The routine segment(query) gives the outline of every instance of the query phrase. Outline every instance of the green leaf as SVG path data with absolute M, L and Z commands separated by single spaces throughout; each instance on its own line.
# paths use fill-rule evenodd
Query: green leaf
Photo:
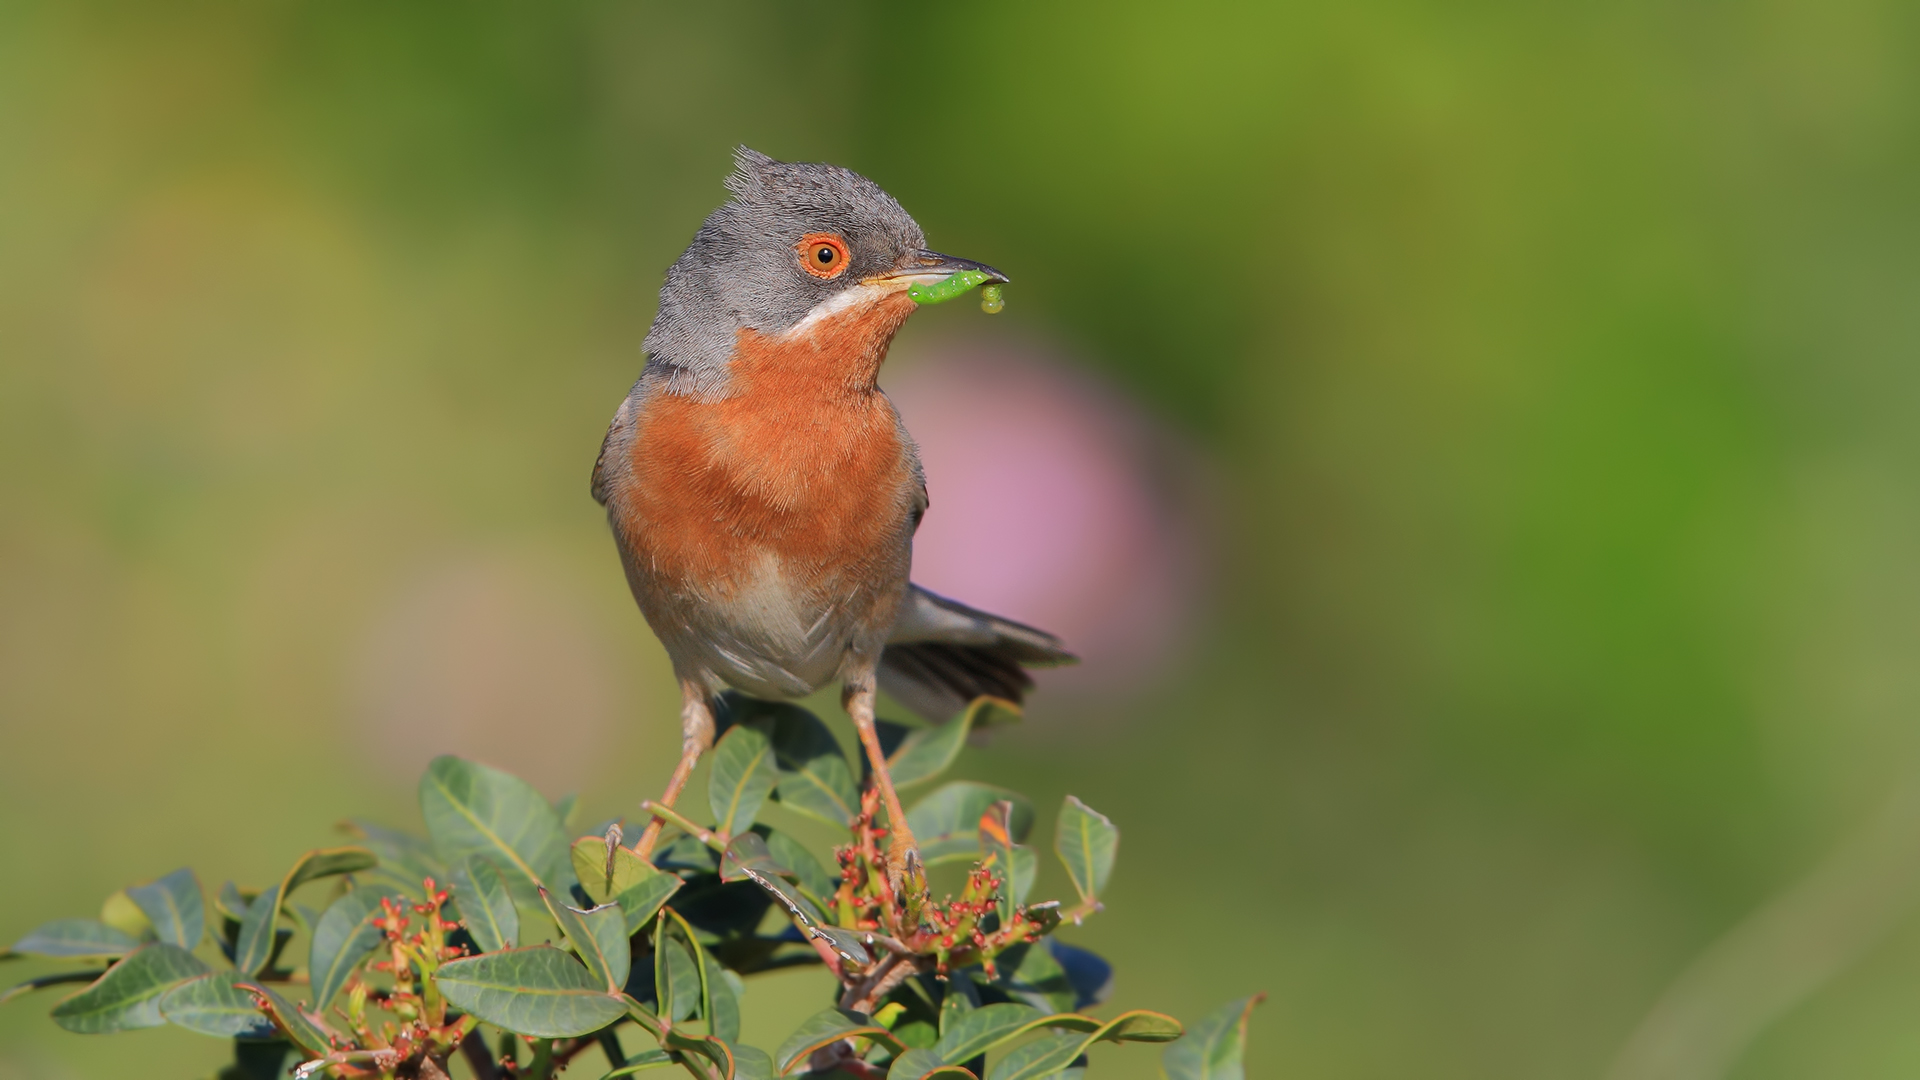
M 605 1074 L 602 1080 L 613 1080 L 634 1075 L 645 1070 L 676 1064 L 672 1056 L 662 1050 L 651 1048 L 629 1058 L 626 1064 Z
M 278 1029 L 257 1004 L 254 994 L 236 987 L 236 981 L 243 977 L 237 972 L 227 971 L 205 975 L 179 984 L 159 998 L 159 1013 L 170 1023 L 197 1032 L 218 1037 L 263 1040 L 277 1037 Z
M 1056 828 L 1055 849 L 1083 900 L 1091 902 L 1103 891 L 1111 874 L 1120 833 L 1109 819 L 1088 807 L 1074 796 L 1068 795 L 1063 802 Z
M 1030 849 L 1014 843 L 1011 834 L 1012 802 L 1001 799 L 990 805 L 982 814 L 979 829 L 982 858 L 1003 879 L 997 904 L 1002 926 L 1008 925 L 1017 906 L 1024 903 L 1037 876 L 1038 856 Z
M 384 939 L 384 931 L 373 922 L 373 917 L 381 911 L 380 899 L 399 896 L 397 892 L 364 885 L 345 894 L 331 904 L 318 920 L 311 936 L 309 963 L 313 1005 L 323 1012 L 345 985 L 353 970 Z
M 940 1007 L 940 1032 L 944 1034 L 955 1029 L 965 1016 L 974 1011 L 978 1007 L 975 1002 L 968 997 L 967 991 L 974 989 L 970 979 L 963 984 L 957 980 L 949 980 Z
M 130 899 L 140 908 L 154 928 L 160 941 L 190 950 L 196 947 L 203 937 L 205 924 L 204 898 L 199 883 L 190 868 L 182 868 L 150 884 L 130 888 L 126 891 Z
M 867 1038 L 886 1046 L 897 1054 L 908 1050 L 890 1031 L 873 1023 L 865 1015 L 835 1008 L 826 1010 L 811 1017 L 783 1042 L 774 1056 L 779 1072 L 783 1075 L 804 1064 L 813 1052 L 841 1039 Z
M 779 780 L 770 739 L 761 726 L 736 724 L 720 740 L 713 752 L 712 770 L 709 779 L 709 802 L 717 830 L 730 836 L 745 831 L 752 823 L 760 808 Z
M 1091 1041 L 1164 1043 L 1180 1039 L 1185 1033 L 1184 1026 L 1176 1019 L 1166 1014 L 1145 1010 L 1130 1010 L 1105 1023 L 1095 1032 Z
M 238 981 L 235 986 L 261 996 L 266 1002 L 267 1009 L 288 1038 L 298 1046 L 312 1054 L 323 1056 L 333 1051 L 332 1032 L 309 1014 L 302 1012 L 279 993 L 266 984 L 258 982 Z
M 735 1049 L 723 1040 L 710 1036 L 694 1035 L 678 1029 L 669 1029 L 662 1040 L 667 1047 L 680 1052 L 682 1061 L 697 1076 L 715 1080 L 732 1080 L 736 1069 Z
M 642 1004 L 630 994 L 623 992 L 619 997 L 626 1010 L 627 1015 L 639 1026 L 658 1041 L 662 1039 L 666 1031 L 666 1023 Z
M 892 1062 L 887 1073 L 888 1080 L 976 1080 L 972 1072 L 959 1066 L 945 1063 L 936 1052 L 925 1049 L 910 1049 Z
M 51 986 L 80 982 L 92 982 L 103 973 L 98 968 L 86 970 L 51 974 L 24 981 L 0 993 L 0 1005 L 31 992 Z
M 1083 1052 L 1085 1039 L 1077 1034 L 1053 1034 L 1044 1036 L 1014 1050 L 989 1068 L 986 1080 L 1034 1080 L 1054 1074 L 1069 1066 Z
M 545 906 L 589 970 L 604 983 L 606 993 L 617 994 L 624 986 L 630 973 L 631 957 L 626 924 L 618 904 L 605 904 L 583 912 L 555 900 L 544 888 L 539 892 Z
M 764 1051 L 752 1046 L 736 1044 L 730 1038 L 728 1041 L 734 1060 L 733 1080 L 773 1080 L 775 1074 L 772 1058 Z
M 907 811 L 908 823 L 920 845 L 922 859 L 927 865 L 976 858 L 981 847 L 978 833 L 980 818 L 993 803 L 1004 800 L 1013 803 L 1008 825 L 1013 842 L 1023 841 L 1035 820 L 1032 805 L 1024 796 L 1008 790 L 970 781 L 954 781 L 940 787 Z
M 627 1011 L 621 996 L 605 992 L 603 981 L 567 952 L 545 945 L 508 950 L 447 962 L 436 971 L 434 980 L 449 1003 L 473 1016 L 517 1034 L 548 1038 L 573 1037 L 592 1033 L 612 1023 Z
M 1004 1003 L 983 1006 L 944 1021 L 941 1036 L 934 1049 L 940 1061 L 956 1064 L 965 1062 L 995 1046 L 1014 1038 L 1047 1015 L 1039 1009 L 1016 1003 Z
M 272 954 L 279 908 L 280 887 L 275 885 L 253 900 L 242 919 L 233 959 L 235 969 L 248 976 L 256 975 L 266 964 Z
M 578 808 L 578 793 L 570 793 L 560 797 L 553 802 L 555 813 L 560 822 L 564 831 L 575 814 Z
M 654 851 L 653 863 L 662 870 L 712 874 L 718 872 L 720 860 L 719 855 L 705 843 L 695 837 L 682 834 Z
M 8 951 L 12 953 L 55 958 L 110 958 L 124 956 L 136 949 L 139 943 L 131 936 L 100 921 L 89 919 L 60 919 L 43 924 L 13 944 Z
M 778 863 L 771 855 L 766 838 L 756 831 L 748 831 L 734 837 L 728 844 L 722 855 L 720 874 L 722 881 L 729 882 L 743 880 L 747 877 L 745 870 L 750 868 L 764 874 L 789 874 L 788 868 Z
M 657 922 L 654 944 L 656 1002 L 663 1018 L 675 1022 L 693 1017 L 701 1010 L 702 974 L 694 959 L 691 943 L 673 929 L 671 916 L 663 911 Z
M 110 894 L 103 903 L 99 917 L 100 921 L 142 943 L 158 939 L 152 924 L 140 907 L 122 889 Z
M 643 878 L 636 884 L 622 892 L 615 900 L 621 909 L 627 926 L 635 932 L 653 920 L 663 905 L 681 888 L 683 881 L 677 875 L 660 872 L 655 872 Z
M 939 1059 L 951 1065 L 966 1061 L 1043 1029 L 1052 1029 L 1055 1033 L 1010 1053 L 989 1075 L 993 1077 L 1016 1076 L 1025 1079 L 1054 1075 L 1098 1042 L 1167 1042 L 1182 1036 L 1181 1024 L 1167 1015 L 1136 1009 L 1105 1022 L 1077 1013 L 1042 1014 L 1039 1010 L 1016 1004 L 996 1004 L 958 1014 L 943 1021 L 943 1035 L 935 1050 Z
M 811 936 L 827 941 L 841 959 L 863 966 L 871 962 L 872 958 L 857 932 L 830 925 L 810 927 Z
M 1014 946 L 1004 951 L 996 960 L 999 971 L 998 984 L 1013 998 L 1054 1013 L 1064 1013 L 1073 1007 L 1077 995 L 1063 968 L 1053 957 L 1043 941 Z
M 484 953 L 513 947 L 518 943 L 519 927 L 518 913 L 501 873 L 493 863 L 483 857 L 475 855 L 462 860 L 451 873 L 451 885 L 456 909 L 469 934 Z
M 222 916 L 235 922 L 242 921 L 252 902 L 230 881 L 224 882 L 216 895 L 214 904 L 215 908 Z
M 571 884 L 570 850 L 555 810 L 532 786 L 509 774 L 450 756 L 434 759 L 420 783 L 419 796 L 427 828 L 440 858 L 450 866 L 477 854 L 492 861 L 500 870 L 515 901 L 529 907 L 539 907 L 538 887 L 544 885 L 563 891 Z
M 859 795 L 853 772 L 837 739 L 817 716 L 802 708 L 788 704 L 754 703 L 758 710 L 755 714 L 772 718 L 772 741 L 779 778 L 775 796 L 783 805 L 798 812 L 846 828 L 858 813 Z
M 410 884 L 407 894 L 418 899 L 425 898 L 421 883 L 429 877 L 442 881 L 446 876 L 446 869 L 427 840 L 359 819 L 351 819 L 345 824 L 364 838 L 366 846 L 375 852 L 381 868 L 399 881 Z
M 918 1015 L 908 1016 L 894 1016 L 891 1022 L 881 1018 L 881 1023 L 893 1030 L 897 1037 L 909 1047 L 931 1049 L 938 1041 L 938 1028 L 936 1024 Z M 883 1006 L 880 1012 L 883 1016 L 891 1006 Z
M 782 904 L 804 929 L 820 927 L 826 923 L 823 913 L 790 883 L 777 875 L 764 873 L 754 867 L 743 867 L 742 872 Z
M 1041 1014 L 1039 1010 L 1016 1004 L 989 1005 L 962 1015 L 950 1028 L 936 1048 L 943 1060 L 950 1062 L 964 1061 L 1042 1029 L 1076 1033 L 1079 1049 L 1066 1060 L 1079 1056 L 1096 1042 L 1167 1042 L 1181 1037 L 1184 1028 L 1170 1016 L 1145 1010 L 1132 1010 L 1106 1022 L 1077 1013 Z
M 1039 865 L 1038 855 L 1032 848 L 1015 844 L 1011 849 L 1012 870 L 1006 883 L 1007 896 L 1015 906 L 1026 903 L 1037 878 Z
M 160 1026 L 166 1022 L 159 1009 L 159 997 L 180 983 L 208 972 L 206 966 L 184 949 L 163 942 L 143 946 L 109 969 L 92 985 L 56 1005 L 50 1015 L 64 1029 L 80 1033 L 102 1033 Z
M 676 1064 L 672 1056 L 662 1050 L 649 1049 L 629 1058 L 626 1064 L 607 1073 L 601 1080 L 613 1080 L 634 1075 L 645 1070 Z
M 857 933 L 825 924 L 819 912 L 788 883 L 777 876 L 765 874 L 752 868 L 742 868 L 745 873 L 786 908 L 802 931 L 810 938 L 826 941 L 841 959 L 863 966 L 871 961 L 871 957 Z
M 972 716 L 972 728 L 978 732 L 1016 725 L 1023 722 L 1023 712 L 1018 703 L 982 695 L 969 704 L 967 711 Z
M 934 779 L 951 765 L 964 745 L 977 711 L 969 708 L 959 715 L 935 727 L 920 730 L 908 735 L 889 758 L 888 769 L 896 788 L 903 788 Z
M 1264 999 L 1264 994 L 1256 994 L 1230 1003 L 1198 1021 L 1186 1038 L 1169 1047 L 1162 1053 L 1162 1067 L 1169 1080 L 1244 1080 L 1243 1060 L 1247 1028 L 1252 1009 Z
M 276 934 L 283 909 L 294 891 L 310 881 L 371 868 L 377 865 L 377 857 L 367 848 L 351 846 L 329 849 L 318 849 L 305 853 L 288 872 L 279 884 L 269 889 L 249 904 L 242 919 L 234 954 L 234 967 L 247 976 L 256 975 L 270 961 L 277 939 Z
M 702 949 L 701 959 L 705 969 L 705 985 L 709 995 L 711 1008 L 705 1015 L 709 1032 L 731 1044 L 740 1038 L 741 1013 L 738 991 L 727 971 Z
M 771 858 L 778 864 L 790 870 L 797 876 L 799 884 L 816 898 L 823 900 L 833 894 L 838 886 L 840 880 L 823 865 L 812 852 L 788 834 L 778 830 L 770 830 L 765 839 Z
M 346 846 L 334 848 L 312 850 L 304 854 L 281 882 L 280 895 L 284 903 L 301 886 L 313 880 L 370 869 L 378 865 L 377 856 L 368 848 L 357 846 Z
M 604 837 L 586 836 L 574 841 L 571 850 L 571 864 L 575 874 L 590 897 L 597 904 L 612 902 L 618 895 L 638 884 L 644 879 L 659 872 L 630 849 L 617 845 L 613 846 L 612 875 L 608 874 L 608 846 Z

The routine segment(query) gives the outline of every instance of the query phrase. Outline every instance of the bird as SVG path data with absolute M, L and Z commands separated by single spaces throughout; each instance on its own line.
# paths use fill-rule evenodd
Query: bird
M 983 695 L 1019 705 L 1033 685 L 1026 669 L 1076 661 L 1054 634 L 969 607 L 909 582 L 913 537 L 931 503 L 916 446 L 877 380 L 892 339 L 931 288 L 964 273 L 996 286 L 1008 277 L 984 263 L 930 251 L 921 228 L 893 197 L 859 173 L 827 163 L 780 161 L 743 146 L 735 149 L 725 202 L 710 214 L 666 274 L 656 315 L 643 342 L 644 368 L 611 421 L 593 469 L 591 495 L 604 507 L 631 594 L 670 658 L 681 696 L 682 752 L 658 805 L 671 807 L 714 738 L 716 697 L 729 687 L 758 699 L 795 699 L 837 682 L 888 818 L 887 868 L 897 887 L 918 864 L 917 848 L 887 766 L 875 722 L 878 689 L 929 720 L 942 721 Z M 648 859 L 663 825 L 655 815 L 633 849 Z

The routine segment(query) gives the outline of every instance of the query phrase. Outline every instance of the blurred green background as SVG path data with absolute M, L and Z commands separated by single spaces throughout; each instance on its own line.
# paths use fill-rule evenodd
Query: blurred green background
M 732 145 L 858 168 L 899 196 L 938 245 L 1011 270 L 1007 325 L 1067 342 L 1202 449 L 1219 489 L 1214 602 L 1183 673 L 1132 704 L 1084 717 L 1041 696 L 1025 730 L 964 758 L 963 773 L 1029 790 L 1047 808 L 1069 789 L 1113 815 L 1126 833 L 1109 911 L 1066 935 L 1117 962 L 1117 1001 L 1187 1016 L 1262 988 L 1249 1065 L 1255 1077 L 1599 1077 L 1687 966 L 1755 912 L 1775 910 L 1696 1007 L 1751 1014 L 1731 1076 L 1911 1076 L 1920 1062 L 1920 926 L 1911 919 L 1920 828 L 1895 797 L 1920 776 L 1920 199 L 1920 7 L 1886 0 L 1635 3 L 954 4 L 6 3 L 0 12 L 0 940 L 187 862 L 206 881 L 265 882 L 348 813 L 415 822 L 410 779 L 355 716 L 379 635 L 467 595 L 477 635 L 551 691 L 485 703 L 527 744 L 535 780 L 576 769 L 589 818 L 629 811 L 669 770 L 676 704 L 662 655 L 632 607 L 585 480 L 606 420 L 636 373 L 661 274 L 717 200 Z M 223 1048 L 178 1030 L 88 1039 L 52 1027 L 46 994 L 0 1009 L 0 1079 L 199 1075 Z M 818 1008 L 818 986 L 787 976 L 749 991 L 750 1039 Z M 591 745 L 549 746 L 539 718 L 572 710 L 605 718 Z M 1107 1050 L 1096 1075 L 1154 1076 L 1151 1051 Z M 898 346 L 979 315 L 958 305 L 916 319 Z

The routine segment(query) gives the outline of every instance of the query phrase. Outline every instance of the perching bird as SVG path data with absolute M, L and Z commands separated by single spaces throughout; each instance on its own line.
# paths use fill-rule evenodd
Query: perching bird
M 892 338 L 917 305 L 908 291 L 972 270 L 998 283 L 1006 276 L 982 264 L 928 251 L 922 230 L 892 197 L 863 176 L 828 164 L 779 162 L 743 147 L 725 184 L 733 197 L 710 215 L 665 278 L 658 313 L 644 342 L 646 368 L 613 418 L 593 472 L 592 494 L 606 509 L 632 594 L 669 655 L 682 691 L 683 750 L 661 802 L 670 806 L 714 737 L 713 696 L 727 685 L 763 698 L 797 698 L 840 679 L 843 703 L 869 756 L 890 822 L 889 869 L 902 874 L 915 848 L 875 730 L 875 684 L 929 719 L 944 720 L 981 694 L 1018 702 L 1032 683 L 1022 668 L 1073 661 L 1053 635 L 967 607 L 909 584 L 912 538 L 930 502 L 915 446 L 876 379 Z M 656 818 L 635 847 L 647 858 L 661 826 Z

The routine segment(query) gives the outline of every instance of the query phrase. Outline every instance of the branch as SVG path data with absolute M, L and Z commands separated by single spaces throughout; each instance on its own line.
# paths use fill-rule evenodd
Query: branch
M 640 807 L 642 811 L 678 828 L 690 836 L 719 852 L 724 853 L 726 849 L 726 842 L 717 838 L 714 831 L 698 826 L 670 807 L 658 804 L 650 800 L 642 800 Z

